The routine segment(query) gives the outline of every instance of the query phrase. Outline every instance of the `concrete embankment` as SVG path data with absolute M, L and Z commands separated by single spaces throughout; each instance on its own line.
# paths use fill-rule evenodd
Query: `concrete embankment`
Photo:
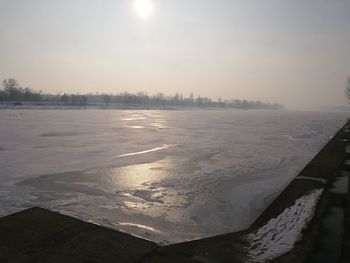
M 40 208 L 32 208 L 0 219 L 0 262 L 161 262 L 263 262 L 267 261 L 282 262 L 348 262 L 350 250 L 350 225 L 348 173 L 350 165 L 346 161 L 348 157 L 346 149 L 350 139 L 349 127 L 345 125 L 282 192 L 247 230 L 168 246 L 161 247 L 151 242 L 134 237 L 130 235 L 98 226 Z

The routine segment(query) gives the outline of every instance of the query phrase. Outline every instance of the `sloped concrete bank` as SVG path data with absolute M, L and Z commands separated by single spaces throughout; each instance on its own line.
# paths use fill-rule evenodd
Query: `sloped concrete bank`
M 348 173 L 350 165 L 346 149 L 350 141 L 350 125 L 346 124 L 282 192 L 247 230 L 178 244 L 161 247 L 152 242 L 140 239 L 124 233 L 108 229 L 40 208 L 32 208 L 0 219 L 0 262 L 146 262 L 265 262 L 269 261 L 280 262 L 319 262 L 327 256 L 326 262 L 348 262 L 350 247 L 350 225 Z

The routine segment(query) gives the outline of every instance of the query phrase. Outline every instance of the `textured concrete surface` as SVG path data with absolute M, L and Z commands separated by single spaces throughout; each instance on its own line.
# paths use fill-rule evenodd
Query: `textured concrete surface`
M 86 263 L 99 262 L 138 262 L 148 253 L 157 247 L 154 243 L 147 241 L 122 233 L 101 227 L 40 208 L 33 208 L 8 216 L 0 218 L 0 262 L 31 262 L 35 263 L 44 262 L 82 262 Z

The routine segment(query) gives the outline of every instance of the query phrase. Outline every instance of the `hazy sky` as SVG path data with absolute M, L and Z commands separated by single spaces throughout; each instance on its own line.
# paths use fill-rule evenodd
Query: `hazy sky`
M 190 92 L 214 98 L 222 97 L 259 100 L 284 103 L 288 107 L 297 107 L 337 105 L 346 103 L 343 93 L 345 80 L 350 74 L 350 0 L 174 0 L 153 0 L 154 12 L 146 19 L 136 14 L 133 0 L 0 0 L 0 78 L 15 77 L 21 85 L 48 92 L 96 92 L 146 91 L 150 93 L 162 92 L 168 94 L 179 92 L 187 96 Z

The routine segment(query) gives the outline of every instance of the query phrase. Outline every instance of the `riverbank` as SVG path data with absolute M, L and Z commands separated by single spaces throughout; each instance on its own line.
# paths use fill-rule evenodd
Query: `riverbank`
M 348 164 L 347 160 L 349 152 L 347 148 L 350 137 L 348 125 L 345 125 L 283 191 L 247 230 L 184 243 L 161 247 L 153 243 L 125 234 L 91 224 L 56 213 L 38 208 L 34 208 L 8 216 L 0 218 L 0 262 L 115 262 L 116 258 L 120 262 L 264 262 L 270 260 L 277 262 L 305 262 L 322 258 L 322 248 L 327 224 L 324 223 L 331 214 L 342 209 L 344 215 L 349 214 L 348 208 L 348 180 L 340 178 L 347 178 Z M 341 212 L 331 218 L 344 226 L 334 238 L 341 241 L 333 249 L 332 259 L 340 260 L 346 256 L 343 247 L 343 240 L 347 240 L 348 223 L 342 219 Z

